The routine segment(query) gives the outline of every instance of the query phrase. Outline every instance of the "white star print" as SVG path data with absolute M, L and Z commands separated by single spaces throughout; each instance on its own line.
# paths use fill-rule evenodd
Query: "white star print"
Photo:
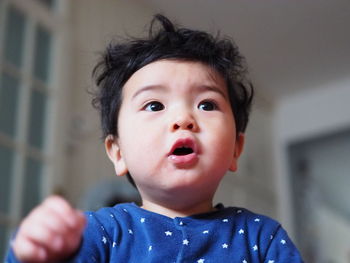
M 127 209 L 124 208 L 123 211 L 127 213 L 128 213 Z
M 180 220 L 179 225 L 182 226 L 183 224 L 182 220 L 181 222 Z
M 237 210 L 237 213 L 242 213 L 242 210 Z
M 164 232 L 166 236 L 172 236 L 172 232 L 168 231 Z
M 107 240 L 105 236 L 102 237 L 102 241 L 105 245 L 107 242 Z
M 286 242 L 283 238 L 280 242 L 282 243 L 280 244 L 284 244 L 282 245 L 286 244 Z
M 260 222 L 260 219 L 259 218 L 255 218 L 254 222 L 255 221 L 256 222 Z
M 272 235 L 270 235 L 270 239 L 272 240 L 274 236 Z
M 208 234 L 209 232 L 209 230 L 206 230 L 201 233 L 205 234 Z
M 253 248 L 254 251 L 257 251 L 258 250 L 258 246 L 256 245 L 254 245 Z
M 189 243 L 190 242 L 186 239 L 184 240 L 183 241 L 183 245 L 188 245 Z
M 274 263 L 276 261 L 272 260 L 269 260 L 268 263 Z
M 240 234 L 244 234 L 246 232 L 242 229 L 241 229 L 237 232 Z
M 142 223 L 146 222 L 145 221 L 145 218 L 141 218 L 140 221 Z
M 199 263 L 204 263 L 205 259 L 200 259 L 196 262 Z
M 243 263 L 248 263 L 247 260 L 244 259 L 242 262 Z
M 228 248 L 228 244 L 224 243 L 222 246 L 222 248 Z
M 113 214 L 109 214 L 111 215 L 109 216 L 113 218 L 115 216 Z
M 150 245 L 148 249 L 150 252 L 152 250 L 152 246 Z
M 130 229 L 128 229 L 128 233 L 132 235 L 133 233 L 134 232 Z
M 116 247 L 117 245 L 117 243 L 115 242 L 113 242 L 112 247 Z
M 224 219 L 221 221 L 225 222 L 228 222 L 228 219 Z

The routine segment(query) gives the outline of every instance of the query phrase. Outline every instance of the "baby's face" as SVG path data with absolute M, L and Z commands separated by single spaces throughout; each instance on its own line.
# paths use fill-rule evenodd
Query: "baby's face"
M 119 136 L 114 144 L 113 150 L 109 154 L 119 174 L 123 174 L 129 171 L 137 186 L 143 199 L 165 198 L 170 194 L 181 194 L 190 191 L 193 196 L 202 194 L 206 198 L 212 198 L 220 181 L 228 169 L 236 170 L 237 162 L 243 143 L 243 135 L 236 141 L 235 123 L 225 82 L 221 75 L 202 63 L 167 60 L 162 60 L 148 64 L 133 74 L 123 87 L 123 99 L 118 120 Z

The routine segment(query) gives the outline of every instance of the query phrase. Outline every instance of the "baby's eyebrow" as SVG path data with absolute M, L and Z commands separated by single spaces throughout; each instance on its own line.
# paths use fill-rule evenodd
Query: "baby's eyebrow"
M 200 86 L 196 86 L 196 88 L 192 90 L 199 93 L 202 92 L 206 92 L 206 91 L 218 93 L 220 95 L 224 98 L 226 99 L 227 98 L 227 94 L 219 87 L 215 85 L 198 85 Z M 150 86 L 145 86 L 141 88 L 134 93 L 132 97 L 132 100 L 142 93 L 148 91 L 160 91 L 164 93 L 166 93 L 168 90 L 166 86 L 160 85 L 148 85 Z
M 161 91 L 165 92 L 166 90 L 167 89 L 163 86 L 159 85 L 148 85 L 150 86 L 145 86 L 136 91 L 133 95 L 132 98 L 133 99 L 139 95 L 140 94 L 147 91 Z
M 211 91 L 219 94 L 224 98 L 226 99 L 227 98 L 227 94 L 220 88 L 219 87 L 214 85 L 215 86 L 207 85 L 203 85 L 198 87 L 200 91 Z

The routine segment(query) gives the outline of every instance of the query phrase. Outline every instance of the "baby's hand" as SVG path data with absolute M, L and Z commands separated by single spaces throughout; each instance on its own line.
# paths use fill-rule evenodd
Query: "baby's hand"
M 54 262 L 71 256 L 79 247 L 82 237 L 82 233 L 86 222 L 83 213 L 72 208 L 69 203 L 60 197 L 53 196 L 48 198 L 40 205 L 33 210 L 22 222 L 13 244 L 13 249 L 16 256 L 21 262 Z

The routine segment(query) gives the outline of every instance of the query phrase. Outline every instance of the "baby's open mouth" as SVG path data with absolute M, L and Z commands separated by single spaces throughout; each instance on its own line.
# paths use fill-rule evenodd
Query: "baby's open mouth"
M 180 138 L 174 143 L 168 155 L 171 162 L 178 167 L 184 168 L 184 167 L 188 168 L 195 164 L 198 160 L 198 147 L 194 139 L 190 138 Z
M 182 139 L 178 139 L 173 145 L 168 155 L 171 156 L 185 156 L 195 154 L 199 153 L 198 152 L 197 146 L 194 140 L 190 138 L 186 138 Z
M 178 147 L 180 148 L 176 148 L 173 152 L 172 154 L 175 155 L 181 156 L 193 153 L 194 152 L 192 148 L 186 147 Z

